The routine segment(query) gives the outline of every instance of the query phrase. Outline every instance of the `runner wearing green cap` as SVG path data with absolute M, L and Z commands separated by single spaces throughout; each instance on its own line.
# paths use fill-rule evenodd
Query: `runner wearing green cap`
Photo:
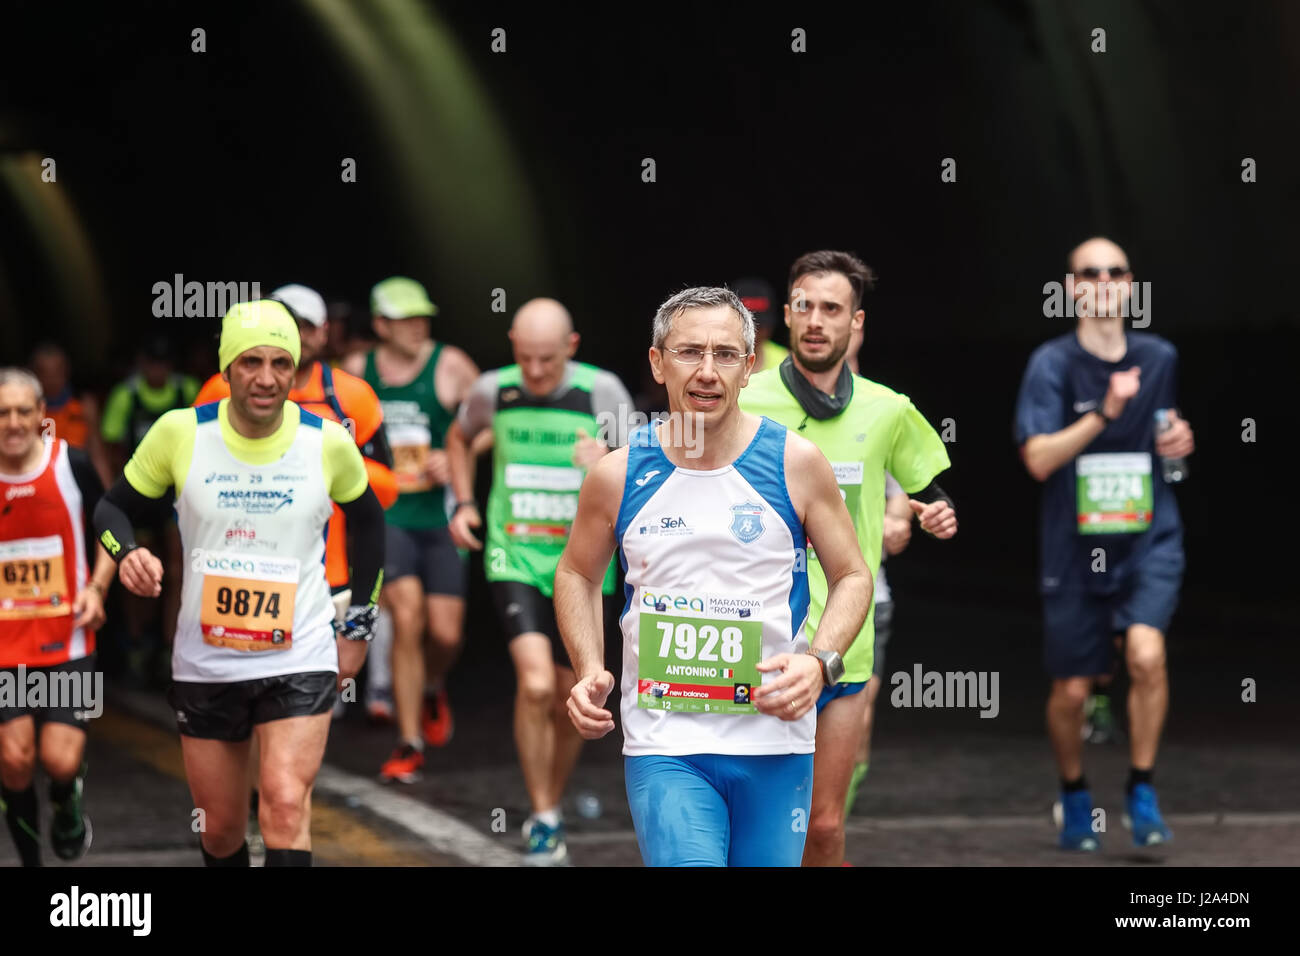
M 461 646 L 467 566 L 448 533 L 447 485 L 450 479 L 444 436 L 480 370 L 464 351 L 430 338 L 430 321 L 439 311 L 418 281 L 394 276 L 375 285 L 371 297 L 373 327 L 381 342 L 373 351 L 349 357 L 341 367 L 371 384 L 381 403 L 398 482 L 399 499 L 386 512 L 388 561 L 382 600 L 393 617 L 392 676 L 399 742 L 380 770 L 381 781 L 414 782 L 423 766 L 425 743 L 440 747 L 450 739 L 454 725 L 443 680 Z

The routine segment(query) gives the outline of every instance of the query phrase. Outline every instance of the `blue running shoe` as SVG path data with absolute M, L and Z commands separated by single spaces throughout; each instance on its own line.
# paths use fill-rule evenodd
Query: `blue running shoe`
M 531 817 L 524 822 L 523 835 L 526 842 L 526 850 L 523 861 L 524 866 L 563 866 L 567 860 L 567 849 L 564 824 L 562 820 L 554 827 L 549 826 L 535 817 Z
M 1146 847 L 1163 844 L 1172 841 L 1172 833 L 1164 821 L 1159 808 L 1155 791 L 1150 784 L 1140 783 L 1135 785 L 1126 798 L 1126 813 L 1124 823 L 1131 827 L 1135 846 Z
M 1062 809 L 1059 841 L 1062 849 L 1092 852 L 1100 849 L 1100 840 L 1092 828 L 1093 821 L 1092 816 L 1093 807 L 1089 791 L 1083 790 L 1068 793 L 1062 792 L 1060 805 Z

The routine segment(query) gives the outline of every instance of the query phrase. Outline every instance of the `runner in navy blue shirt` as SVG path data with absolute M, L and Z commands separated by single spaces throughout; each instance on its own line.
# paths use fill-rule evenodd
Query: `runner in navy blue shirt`
M 1183 458 L 1195 448 L 1190 426 L 1175 412 L 1177 352 L 1169 342 L 1155 335 L 1125 331 L 1133 279 L 1126 254 L 1111 241 L 1095 237 L 1074 249 L 1065 286 L 1078 314 L 1077 329 L 1041 345 L 1030 358 L 1016 404 L 1015 437 L 1030 475 L 1044 483 L 1040 521 L 1040 591 L 1043 596 L 1046 668 L 1053 681 L 1046 719 L 1062 780 L 1062 847 L 1090 851 L 1100 847 L 1082 764 L 1083 707 L 1094 677 L 1111 673 L 1112 637 L 1122 634 L 1131 687 L 1128 699 L 1131 763 L 1125 803 L 1136 845 L 1147 847 L 1173 838 L 1160 812 L 1151 780 L 1168 698 L 1164 636 L 1177 603 L 1184 566 L 1182 526 L 1174 494 L 1162 479 L 1159 458 Z M 1156 437 L 1156 411 L 1167 410 L 1174 427 Z

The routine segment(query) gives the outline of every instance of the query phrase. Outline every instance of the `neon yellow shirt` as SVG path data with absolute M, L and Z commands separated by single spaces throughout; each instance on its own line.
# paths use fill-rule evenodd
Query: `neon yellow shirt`
M 885 503 L 885 472 L 889 471 L 908 493 L 920 491 L 951 464 L 942 440 L 907 397 L 859 376 L 853 375 L 853 395 L 844 411 L 833 419 L 819 420 L 810 417 L 782 381 L 776 366 L 754 375 L 738 397 L 743 411 L 767 416 L 816 444 L 832 465 L 853 522 L 862 553 L 874 579 L 881 560 Z M 844 657 L 846 671 L 840 682 L 865 682 L 871 678 L 874 654 L 873 612 L 869 611 L 864 626 Z M 828 590 L 825 575 L 810 545 L 808 552 L 809 612 L 806 634 L 811 643 L 825 606 Z

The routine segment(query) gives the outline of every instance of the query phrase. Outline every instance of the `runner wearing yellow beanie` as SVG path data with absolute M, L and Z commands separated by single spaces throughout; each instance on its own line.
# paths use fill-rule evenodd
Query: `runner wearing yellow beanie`
M 283 304 L 274 300 L 265 299 L 235 304 L 224 316 L 219 347 L 219 368 L 224 372 L 243 351 L 260 346 L 282 347 L 291 355 L 296 366 L 300 360 L 301 344 L 296 322 Z

